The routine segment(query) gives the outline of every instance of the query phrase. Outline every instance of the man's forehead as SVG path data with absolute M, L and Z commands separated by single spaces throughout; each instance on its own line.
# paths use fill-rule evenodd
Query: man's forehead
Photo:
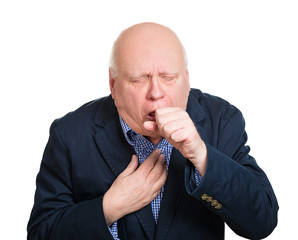
M 152 72 L 169 73 L 173 73 L 181 70 L 184 66 L 184 56 L 182 52 L 177 45 L 170 47 L 165 44 L 167 43 L 155 44 L 151 45 L 151 41 L 146 44 L 138 43 L 134 44 L 129 48 L 125 48 L 119 49 L 118 56 L 118 64 L 119 70 L 125 68 L 129 68 L 130 71 L 135 74 L 139 74 Z
M 134 61 L 132 61 L 128 64 L 121 64 L 120 60 L 118 71 L 119 69 L 119 74 L 121 71 L 123 76 L 124 75 L 127 77 L 139 77 L 147 75 L 151 76 L 156 75 L 154 76 L 169 75 L 174 75 L 181 74 L 184 70 L 185 68 L 181 65 L 183 64 L 174 64 L 170 62 L 166 62 L 166 61 L 158 63 L 151 64 L 151 62 L 149 63 L 139 64 Z

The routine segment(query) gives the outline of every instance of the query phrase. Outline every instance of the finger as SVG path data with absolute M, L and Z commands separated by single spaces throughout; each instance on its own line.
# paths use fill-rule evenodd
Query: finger
M 194 133 L 190 131 L 197 131 L 195 130 L 191 130 L 190 128 L 186 128 L 184 129 L 180 129 L 172 133 L 170 136 L 171 141 L 178 143 L 187 140 L 191 141 L 192 139 L 190 137 L 191 134 L 195 134 Z
M 119 176 L 123 177 L 126 176 L 130 175 L 134 172 L 135 172 L 138 166 L 138 159 L 136 155 L 132 155 L 132 158 L 130 162 L 126 168 Z
M 159 158 L 154 167 L 148 175 L 147 178 L 148 181 L 152 183 L 152 185 L 157 181 L 163 172 L 164 170 L 164 163 L 165 157 L 162 153 L 159 157 Z
M 160 155 L 161 155 L 161 150 L 159 149 L 155 149 L 148 157 L 140 166 L 137 171 L 140 174 L 146 177 L 147 177 L 150 172 L 155 165 L 158 160 Z
M 146 121 L 146 123 L 145 121 L 143 125 L 144 127 L 147 131 L 153 132 L 157 130 L 157 127 L 156 122 L 152 121 Z
M 181 108 L 175 107 L 163 107 L 165 108 L 160 108 L 155 111 L 155 113 L 160 115 L 172 112 L 183 111 Z
M 152 200 L 151 201 L 157 197 L 160 193 L 161 192 L 161 188 L 156 191 L 154 192 L 153 193 L 151 197 Z
M 161 134 L 162 135 L 167 139 L 175 132 L 179 130 L 181 130 L 185 129 L 188 125 L 189 124 L 188 121 L 183 119 L 184 120 L 178 120 L 170 122 L 162 126 L 159 130 Z
M 158 130 L 158 127 L 156 121 L 146 121 L 143 123 L 143 127 L 148 131 L 154 132 Z M 166 108 L 161 108 L 156 110 L 155 113 L 156 118 L 158 114 L 160 117 L 163 114 L 165 114 L 169 112 L 178 111 L 179 109 L 180 108 L 168 107 Z
M 156 123 L 159 130 L 163 129 L 164 126 L 168 124 L 173 122 L 177 122 L 176 124 L 182 121 L 184 126 L 184 124 L 191 124 L 192 122 L 187 112 L 183 111 L 180 109 L 179 111 L 164 113 L 166 114 L 156 114 Z
M 172 121 L 181 118 L 179 117 L 182 111 L 182 109 L 178 108 L 161 108 L 157 110 L 156 110 L 155 114 L 156 122 L 159 126 L 160 125 L 163 123 L 171 122 Z

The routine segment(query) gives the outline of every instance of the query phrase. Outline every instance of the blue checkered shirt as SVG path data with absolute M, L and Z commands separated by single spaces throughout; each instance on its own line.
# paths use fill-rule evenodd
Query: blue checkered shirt
M 166 166 L 168 172 L 169 163 L 173 147 L 164 137 L 156 146 L 152 143 L 143 136 L 139 134 L 134 131 L 125 123 L 123 119 L 119 116 L 121 125 L 126 139 L 130 145 L 132 145 L 135 151 L 138 158 L 139 164 L 142 164 L 155 149 L 159 148 L 165 157 Z M 164 186 L 163 186 L 159 195 L 151 202 L 151 206 L 154 219 L 156 224 L 157 223 L 161 202 L 164 190 Z M 118 236 L 117 222 L 116 220 L 109 228 L 114 240 L 121 240 Z M 196 171 L 195 176 L 197 185 L 203 180 L 196 169 Z

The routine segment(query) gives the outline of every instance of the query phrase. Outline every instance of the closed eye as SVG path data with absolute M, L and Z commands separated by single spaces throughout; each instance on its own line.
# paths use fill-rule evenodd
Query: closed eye
M 131 80 L 131 82 L 137 83 L 141 83 L 146 81 L 150 78 L 149 77 L 148 75 L 142 75 L 144 76 L 133 77 L 129 80 Z
M 160 76 L 163 80 L 167 81 L 171 81 L 177 78 L 178 76 L 178 74 L 160 74 Z
M 167 81 L 170 81 L 175 79 L 175 77 L 171 76 L 164 76 L 161 78 Z

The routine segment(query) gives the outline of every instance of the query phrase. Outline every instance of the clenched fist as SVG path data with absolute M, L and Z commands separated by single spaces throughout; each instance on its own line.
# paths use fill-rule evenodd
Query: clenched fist
M 204 176 L 206 170 L 207 162 L 207 152 L 205 144 L 199 135 L 192 121 L 187 112 L 180 108 L 174 107 L 168 107 L 164 108 L 161 108 L 155 111 L 155 121 L 148 121 L 144 122 L 144 128 L 149 131 L 156 132 L 163 137 L 177 149 L 181 152 L 183 156 L 191 161 L 199 172 L 202 177 Z

